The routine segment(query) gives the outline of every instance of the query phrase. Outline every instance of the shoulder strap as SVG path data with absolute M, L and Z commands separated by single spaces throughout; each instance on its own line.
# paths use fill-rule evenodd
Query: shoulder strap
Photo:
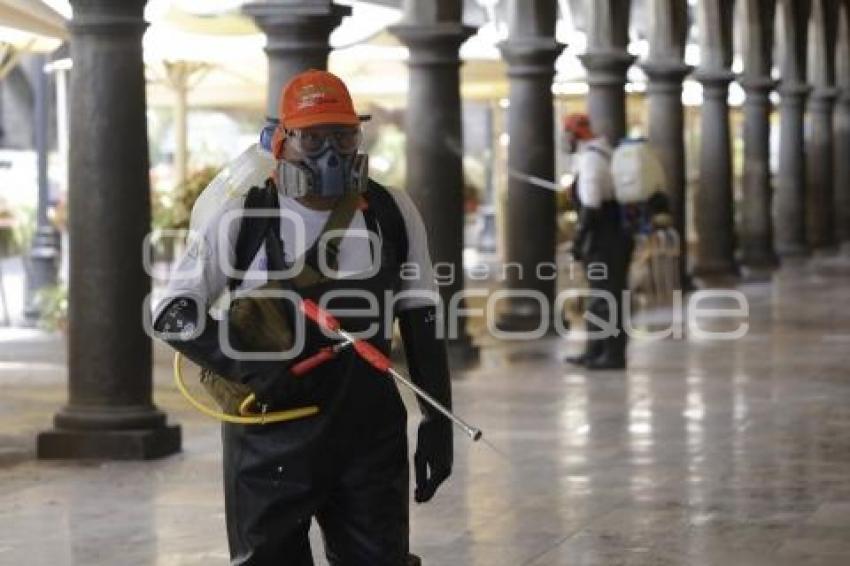
M 612 157 L 612 153 L 607 149 L 594 144 L 587 145 L 587 150 L 595 153 L 602 156 L 605 159 L 610 161 Z
M 356 193 L 348 193 L 340 200 L 331 212 L 321 232 L 313 246 L 306 252 L 305 261 L 308 266 L 318 269 L 319 261 L 319 243 L 326 233 L 339 231 L 340 235 L 328 238 L 325 247 L 327 265 L 334 269 L 338 269 L 338 256 L 343 235 L 350 225 L 359 207 L 360 201 L 360 195 Z
M 241 273 L 247 270 L 254 258 L 265 241 L 271 225 L 280 221 L 275 218 L 264 217 L 258 216 L 244 215 L 241 221 L 235 248 L 235 269 Z M 263 187 L 256 186 L 251 188 L 246 195 L 243 207 L 243 211 L 267 209 L 275 209 L 279 207 L 277 192 L 272 180 L 268 179 Z M 227 285 L 232 292 L 242 281 L 242 276 L 230 277 Z
M 396 257 L 399 264 L 403 264 L 407 261 L 409 250 L 409 244 L 405 221 L 400 209 L 394 198 L 386 188 L 373 180 L 369 179 L 367 192 L 365 194 L 369 207 L 369 211 L 374 214 L 380 228 L 383 233 L 383 242 L 392 243 L 395 249 Z
M 383 234 L 384 242 L 392 243 L 399 264 L 407 261 L 409 246 L 404 218 L 395 200 L 388 190 L 371 179 L 365 197 L 369 206 L 369 212 L 373 214 Z M 246 271 L 269 235 L 279 235 L 279 219 L 274 218 L 246 215 L 242 218 L 235 248 L 235 269 L 240 272 Z M 277 190 L 270 178 L 263 187 L 253 187 L 248 192 L 243 206 L 244 210 L 274 209 L 279 208 Z M 344 229 L 348 227 L 357 209 L 356 203 L 358 199 L 350 198 L 343 201 L 329 218 L 324 228 L 323 233 L 330 229 Z M 294 282 L 297 287 L 305 287 L 319 282 L 314 270 L 308 261 L 301 273 L 307 272 L 303 277 L 297 277 Z M 335 238 L 328 242 L 329 264 L 335 263 L 339 242 Z M 229 290 L 234 290 L 242 281 L 242 277 L 231 277 L 228 281 Z M 277 246 L 273 246 L 276 250 L 272 252 L 272 256 L 282 255 L 282 249 Z M 270 257 L 270 268 L 278 270 L 283 266 L 275 266 L 271 263 L 274 258 Z M 281 244 L 277 239 L 273 238 L 273 244 Z

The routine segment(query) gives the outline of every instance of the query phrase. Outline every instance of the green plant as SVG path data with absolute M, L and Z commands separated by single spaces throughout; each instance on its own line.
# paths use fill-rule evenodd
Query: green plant
M 152 226 L 157 229 L 188 229 L 192 208 L 197 198 L 219 172 L 220 168 L 212 166 L 208 166 L 194 172 L 187 178 L 186 182 L 179 185 L 170 191 L 155 191 L 152 196 Z
M 198 197 L 219 172 L 220 168 L 212 166 L 207 166 L 196 171 L 189 176 L 185 182 L 175 188 L 161 204 L 162 208 L 167 206 L 167 210 L 161 210 L 162 220 L 167 223 L 166 228 L 177 229 L 188 229 L 192 208 Z
M 0 258 L 6 257 L 12 255 L 17 249 L 17 244 L 15 236 L 14 224 L 14 217 L 10 211 L 4 209 L 0 209 Z
M 8 208 L 0 208 L 0 257 L 6 257 L 20 254 L 29 248 L 36 226 L 36 217 L 35 210 L 31 207 L 22 206 L 13 211 Z
M 36 305 L 39 310 L 39 326 L 45 330 L 54 331 L 65 331 L 67 327 L 68 311 L 68 290 L 66 285 L 62 284 L 59 284 L 45 287 L 37 291 L 35 298 Z
M 171 194 L 167 192 L 157 190 L 152 193 L 151 205 L 152 209 L 152 228 L 157 229 L 167 229 L 171 227 L 173 223 L 172 198 Z

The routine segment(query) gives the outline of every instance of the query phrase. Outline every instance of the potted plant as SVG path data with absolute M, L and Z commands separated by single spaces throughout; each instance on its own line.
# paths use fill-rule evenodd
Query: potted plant
M 192 173 L 186 180 L 171 191 L 157 191 L 153 193 L 152 204 L 152 227 L 156 230 L 188 230 L 190 223 L 191 214 L 195 201 L 221 169 L 213 166 L 207 166 Z M 171 261 L 177 253 L 175 238 L 163 238 L 155 243 L 157 257 L 163 261 Z
M 39 326 L 48 331 L 54 332 L 58 331 L 67 337 L 68 325 L 68 293 L 67 286 L 63 284 L 58 284 L 45 287 L 37 291 L 35 298 L 36 304 L 39 310 Z

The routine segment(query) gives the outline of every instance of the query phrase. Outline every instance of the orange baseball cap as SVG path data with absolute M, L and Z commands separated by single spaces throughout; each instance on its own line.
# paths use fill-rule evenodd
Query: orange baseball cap
M 294 76 L 283 88 L 278 107 L 280 126 L 276 129 L 271 142 L 272 152 L 279 160 L 283 154 L 285 137 L 284 130 L 294 129 L 326 124 L 358 125 L 362 121 L 369 120 L 370 116 L 356 114 L 350 94 L 344 82 L 334 74 L 323 70 L 310 69 Z
M 573 113 L 565 117 L 563 124 L 564 130 L 573 134 L 578 140 L 588 140 L 593 138 L 593 133 L 589 117 L 583 113 Z
M 344 82 L 334 74 L 321 70 L 312 69 L 295 75 L 284 87 L 279 104 L 279 117 L 284 129 L 294 129 L 326 124 L 358 125 L 365 118 L 356 114 L 350 94 Z

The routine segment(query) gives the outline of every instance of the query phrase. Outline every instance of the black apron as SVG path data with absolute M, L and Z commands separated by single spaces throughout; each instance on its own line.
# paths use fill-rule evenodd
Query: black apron
M 394 381 L 358 358 L 351 348 L 299 379 L 311 380 L 310 392 L 321 408 L 318 415 L 290 422 L 250 426 L 223 424 L 225 506 L 231 565 L 312 566 L 308 534 L 312 516 L 321 526 L 328 560 L 333 566 L 402 566 L 408 557 L 409 479 L 406 427 L 407 413 Z M 392 242 L 382 241 L 381 267 L 372 278 L 357 280 L 345 279 L 325 282 L 298 293 L 318 302 L 326 292 L 349 289 L 373 294 L 379 306 L 377 319 L 338 317 L 344 329 L 357 332 L 376 324 L 378 330 L 370 342 L 389 355 L 391 331 L 384 320 L 386 292 L 399 290 L 399 261 Z M 311 321 L 306 321 L 305 356 L 334 341 L 325 337 Z M 340 297 L 329 302 L 329 309 L 363 309 L 367 304 L 362 298 Z M 378 231 L 374 215 L 365 210 L 367 226 L 373 233 Z

